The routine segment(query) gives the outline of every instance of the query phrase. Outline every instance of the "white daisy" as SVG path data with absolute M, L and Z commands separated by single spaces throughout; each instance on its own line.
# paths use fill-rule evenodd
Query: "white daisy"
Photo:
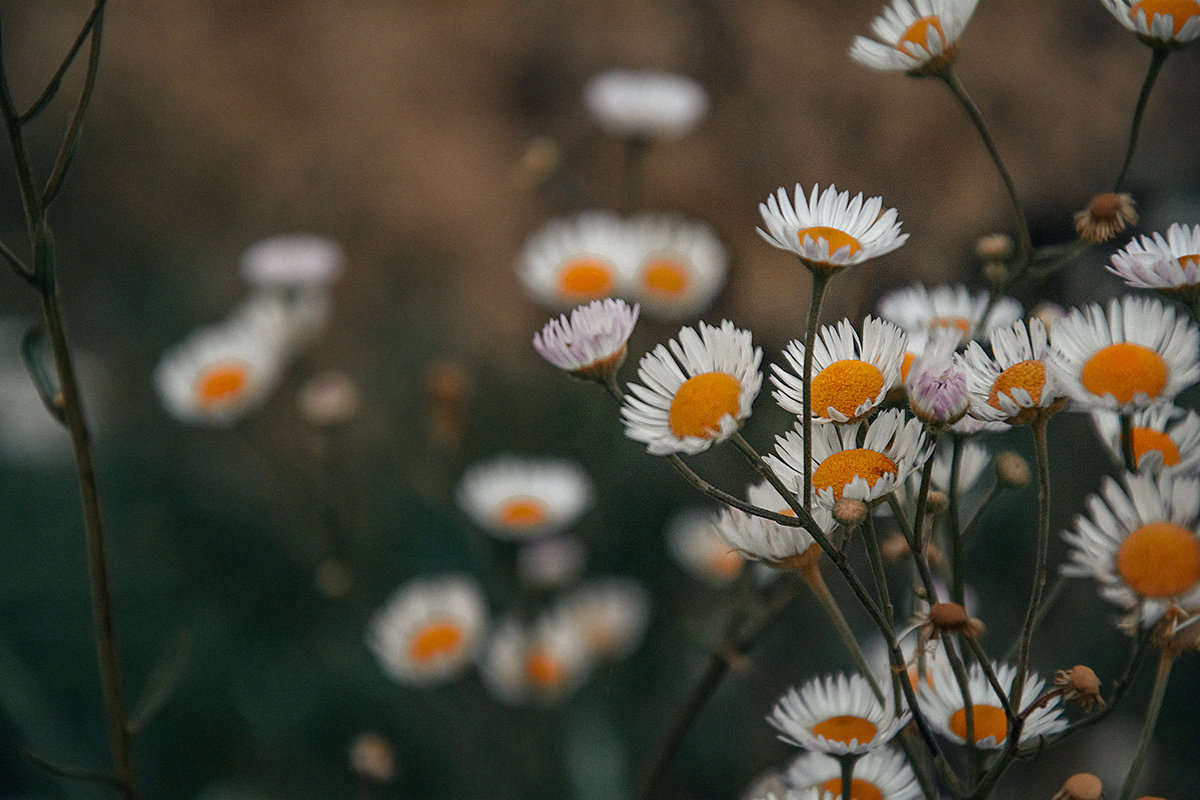
M 1200 414 L 1171 405 L 1161 405 L 1135 411 L 1131 419 L 1132 445 L 1135 464 L 1139 472 L 1196 474 L 1200 473 Z M 1120 414 L 1103 410 L 1097 410 L 1090 413 L 1100 441 L 1106 446 L 1117 463 L 1123 463 Z
M 482 592 L 472 579 L 464 575 L 447 575 L 413 580 L 401 587 L 373 617 L 366 634 L 367 644 L 386 673 L 397 682 L 421 687 L 450 680 L 460 675 L 479 647 L 486 622 L 486 608 Z
M 706 310 L 724 284 L 727 270 L 727 253 L 720 240 L 706 224 L 674 215 L 644 214 L 629 220 L 629 235 L 636 242 L 642 257 L 634 272 L 630 290 L 648 314 L 667 320 L 677 320 L 694 317 Z
M 946 738 L 958 744 L 965 744 L 968 736 L 966 710 L 958 683 L 946 665 L 932 682 L 919 684 L 918 697 L 922 711 L 932 728 Z M 973 663 L 968 672 L 968 685 L 972 706 L 974 746 L 983 749 L 998 749 L 1004 746 L 1008 733 L 1008 722 L 1002 703 L 979 664 Z M 1043 705 L 1028 713 L 1020 737 L 1020 743 L 1063 730 L 1068 722 L 1061 718 L 1060 698 L 1056 696 Z M 1021 697 L 1013 705 L 1019 709 L 1026 709 L 1042 695 L 1043 681 L 1033 672 L 1027 674 Z M 1007 664 L 993 664 L 993 670 L 1000 686 L 1006 694 L 1010 692 L 1017 668 Z
M 959 50 L 959 39 L 979 0 L 893 0 L 871 23 L 871 30 L 878 41 L 857 35 L 850 50 L 850 56 L 857 62 L 876 70 L 901 70 L 923 74 L 935 73 L 949 66 Z
M 716 519 L 717 532 L 728 545 L 746 558 L 761 561 L 781 569 L 789 569 L 812 564 L 822 551 L 810 534 L 802 527 L 787 526 L 729 507 L 721 509 Z M 795 516 L 793 509 L 766 480 L 748 486 L 747 499 L 752 505 L 787 516 Z M 790 467 L 771 456 L 767 456 L 766 460 L 785 484 L 797 491 L 802 480 Z M 822 533 L 831 533 L 837 526 L 829 509 L 815 504 L 810 511 Z
M 533 338 L 533 348 L 550 364 L 580 377 L 605 382 L 613 376 L 624 361 L 627 353 L 627 343 L 638 318 L 639 308 L 636 304 L 631 308 L 622 300 L 605 299 L 592 301 L 573 310 L 569 318 L 564 314 L 557 319 L 550 320 Z
M 910 712 L 905 710 L 901 715 L 878 701 L 865 678 L 857 674 L 849 675 L 840 674 L 811 680 L 798 689 L 793 688 L 780 698 L 767 719 L 780 733 L 779 739 L 797 746 L 832 755 L 860 754 L 883 747 L 908 723 Z
M 573 590 L 560 601 L 559 610 L 572 619 L 581 630 L 590 655 L 599 659 L 612 659 L 628 655 L 640 643 L 649 619 L 649 600 L 646 590 L 631 579 L 618 577 L 592 578 Z
M 835 186 L 829 186 L 822 194 L 816 184 L 807 200 L 801 186 L 796 184 L 794 204 L 783 187 L 758 206 L 766 228 L 756 229 L 770 245 L 796 254 L 811 269 L 830 272 L 891 252 L 904 244 L 909 234 L 901 234 L 896 209 L 883 210 L 881 197 L 865 199 L 861 193 L 851 199 L 848 192 L 838 193 Z
M 905 381 L 905 390 L 909 406 L 913 413 L 932 430 L 938 431 L 947 429 L 965 416 L 970 405 L 965 371 L 955 357 L 959 336 L 957 331 L 942 328 L 932 332 L 922 352 L 912 360 Z
M 259 335 L 267 338 L 274 337 L 280 339 L 280 344 L 290 356 L 303 352 L 325 331 L 330 315 L 330 295 L 322 288 L 301 287 L 287 292 L 265 289 L 255 292 L 232 311 L 227 320 L 227 324 L 244 326 L 257 329 Z
M 586 474 L 576 463 L 564 460 L 525 458 L 513 455 L 504 455 L 487 462 L 474 465 L 465 472 L 458 485 L 457 496 L 460 507 L 481 527 L 499 538 L 514 540 L 528 540 L 559 532 L 573 524 L 589 506 L 592 498 L 591 483 Z
M 898 379 L 907 338 L 899 328 L 888 322 L 868 316 L 864 322 L 861 340 L 850 322 L 844 318 L 836 327 L 823 325 L 814 342 L 811 390 L 811 406 L 814 417 L 842 423 L 859 421 L 884 401 L 889 389 Z M 792 372 L 777 364 L 772 364 L 772 381 L 777 389 L 772 395 L 781 407 L 794 414 L 803 415 L 803 369 L 805 350 L 803 342 L 792 340 L 783 352 Z
M 524 585 L 539 589 L 559 588 L 575 581 L 583 571 L 586 559 L 586 548 L 579 540 L 568 536 L 549 536 L 528 541 L 523 544 L 517 554 L 517 572 Z
M 1120 23 L 1151 45 L 1184 45 L 1200 37 L 1200 3 L 1195 0 L 1100 0 Z
M 717 515 L 712 511 L 696 509 L 686 509 L 673 517 L 666 530 L 667 543 L 671 553 L 683 569 L 697 579 L 714 586 L 727 586 L 741 574 L 745 564 L 744 557 L 728 544 L 717 529 Z
M 880 300 L 878 308 L 881 317 L 894 323 L 909 334 L 911 346 L 918 343 L 923 346 L 930 331 L 941 328 L 958 329 L 963 340 L 986 337 L 992 328 L 1010 324 L 1022 317 L 1022 307 L 1017 301 L 1007 297 L 998 297 L 984 319 L 989 300 L 989 293 L 984 291 L 973 294 L 962 285 L 940 285 L 930 289 L 921 284 L 915 284 L 909 287 L 891 291 Z
M 1065 404 L 1065 392 L 1058 384 L 1053 368 L 1047 366 L 1052 355 L 1046 330 L 1039 319 L 1031 319 L 1028 324 L 1018 320 L 1010 326 L 992 328 L 990 335 L 992 356 L 973 340 L 959 360 L 966 369 L 967 384 L 971 397 L 971 416 L 988 421 L 1002 421 L 1011 425 L 1027 424 L 1038 418 L 1054 413 Z
M 708 94 L 698 83 L 684 76 L 663 72 L 614 69 L 593 77 L 584 88 L 584 102 L 589 112 L 600 127 L 611 135 L 622 137 L 675 138 L 684 136 L 703 118 L 708 109 Z
M 480 666 L 485 683 L 497 699 L 509 704 L 517 704 L 530 700 L 551 703 L 561 699 L 580 685 L 586 677 L 591 665 L 583 629 L 570 616 L 559 613 L 546 613 L 529 626 L 515 619 L 505 620 L 494 630 L 485 648 Z
M 528 238 L 516 264 L 517 275 L 532 297 L 552 308 L 565 309 L 593 300 L 621 294 L 625 291 L 637 262 L 638 252 L 628 234 L 627 227 L 619 217 L 609 212 L 592 210 L 550 222 Z
M 1120 277 L 1131 287 L 1157 290 L 1169 296 L 1184 298 L 1194 297 L 1200 290 L 1200 224 L 1191 228 L 1172 223 L 1165 236 L 1156 232 L 1151 236 L 1138 237 L 1112 256 L 1106 269 Z
M 879 800 L 921 800 L 923 792 L 914 772 L 903 754 L 891 748 L 883 748 L 864 753 L 855 763 L 850 794 L 851 798 Z M 816 787 L 837 797 L 842 795 L 841 765 L 839 760 L 823 753 L 804 753 L 793 760 L 787 770 L 785 780 L 792 788 L 803 790 Z
M 1192 323 L 1169 307 L 1151 298 L 1126 296 L 1110 302 L 1106 311 L 1096 304 L 1074 311 L 1054 325 L 1054 357 L 1049 364 L 1067 394 L 1082 406 L 1125 411 L 1152 404 L 1166 402 L 1200 378 L 1200 333 Z
M 321 236 L 306 234 L 274 236 L 260 241 L 247 248 L 241 256 L 241 273 L 248 282 L 256 285 L 288 288 L 311 287 L 323 287 L 335 281 L 344 271 L 345 257 L 341 247 L 336 242 Z
M 698 453 L 729 437 L 751 413 L 751 406 L 761 386 L 761 349 L 752 346 L 751 333 L 736 328 L 727 320 L 718 328 L 699 322 L 698 330 L 682 327 L 677 339 L 656 348 L 641 359 L 638 374 L 645 385 L 631 384 L 621 410 L 626 435 L 635 440 L 647 443 L 650 454 Z
M 1141 624 L 1154 624 L 1170 606 L 1193 607 L 1200 603 L 1200 534 L 1196 531 L 1200 522 L 1200 480 L 1187 476 L 1126 474 L 1126 489 L 1110 477 L 1105 479 L 1100 493 L 1087 498 L 1087 515 L 1076 516 L 1074 531 L 1065 531 L 1062 536 L 1072 550 L 1061 570 L 1064 575 L 1093 577 L 1100 585 L 1101 596 L 1127 610 L 1141 609 Z
M 923 425 L 918 419 L 908 418 L 899 410 L 889 409 L 881 412 L 871 423 L 861 445 L 857 442 L 861 423 L 847 425 L 813 424 L 812 467 L 811 478 L 813 489 L 822 504 L 831 507 L 837 498 L 845 497 L 870 502 L 885 497 L 903 483 L 913 471 L 921 467 L 930 454 Z M 798 421 L 794 430 L 776 439 L 776 453 L 781 461 L 795 472 L 803 472 L 803 429 Z

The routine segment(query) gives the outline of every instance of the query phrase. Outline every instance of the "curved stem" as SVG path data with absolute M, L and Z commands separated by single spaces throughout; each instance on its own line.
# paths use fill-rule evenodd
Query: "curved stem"
M 1142 119 L 1147 102 L 1161 68 L 1170 50 L 1164 46 L 1156 46 L 1152 48 L 1152 55 L 1151 60 L 1139 94 L 1133 117 L 1128 145 L 1123 163 L 1113 186 L 1113 192 L 1118 192 L 1124 183 L 1135 151 Z
M 809 312 L 805 332 L 805 348 L 803 366 L 802 428 L 803 442 L 803 486 L 802 501 L 805 511 L 811 510 L 812 462 L 812 422 L 811 389 L 813 354 L 813 347 L 819 323 L 820 310 L 824 293 L 829 279 L 829 275 L 818 270 L 810 270 L 812 277 L 812 285 Z
M 800 573 L 830 620 L 861 674 L 865 677 L 879 702 L 886 706 L 885 696 L 876 678 L 875 673 L 867 661 L 860 645 L 820 573 L 818 565 L 814 563 Z
M 1040 417 L 1030 425 L 1034 438 L 1038 472 L 1039 487 L 1038 496 L 1039 510 L 1034 577 L 1030 600 L 1026 612 L 1018 653 L 1017 668 L 1010 695 L 1010 700 L 1014 706 L 1020 703 L 1024 688 L 1029 659 L 1030 645 L 1038 614 L 1046 579 L 1050 508 L 1050 476 L 1046 432 L 1048 418 Z
M 1150 740 L 1153 734 L 1165 695 L 1165 691 L 1174 661 L 1174 654 L 1165 651 L 1161 654 L 1145 721 L 1135 755 L 1124 781 L 1118 800 L 1128 800 L 1131 796 L 1143 763 Z

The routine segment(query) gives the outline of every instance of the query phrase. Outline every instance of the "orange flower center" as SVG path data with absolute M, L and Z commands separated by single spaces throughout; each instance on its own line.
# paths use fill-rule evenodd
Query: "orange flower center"
M 1177 36 L 1188 21 L 1193 17 L 1200 15 L 1200 4 L 1195 0 L 1141 0 L 1130 7 L 1130 18 L 1136 22 L 1140 11 L 1144 11 L 1146 16 L 1147 24 L 1152 24 L 1155 15 L 1171 16 L 1173 23 L 1173 35 Z
M 861 717 L 850 715 L 842 715 L 828 718 L 816 724 L 812 729 L 813 734 L 831 741 L 848 745 L 855 740 L 860 744 L 866 744 L 872 741 L 875 737 L 877 729 L 873 723 Z
M 974 743 L 978 744 L 982 740 L 992 736 L 998 745 L 1005 740 L 1007 735 L 1007 719 L 1002 708 L 996 706 L 976 703 L 973 707 L 973 725 Z M 949 726 L 957 736 L 967 740 L 966 721 L 966 710 L 960 708 L 951 715 Z
M 884 796 L 881 790 L 870 782 L 857 778 L 852 778 L 851 783 L 850 800 L 883 800 Z M 837 797 L 841 795 L 842 782 L 840 778 L 833 778 L 820 785 L 823 790 Z
M 862 477 L 872 489 L 879 478 L 885 475 L 896 476 L 898 468 L 896 464 L 885 455 L 869 449 L 860 448 L 840 451 L 829 456 L 814 470 L 811 478 L 814 489 L 820 491 L 832 487 L 835 498 L 841 498 L 845 487 L 856 477 Z
M 499 520 L 506 526 L 517 528 L 525 528 L 538 526 L 547 522 L 549 515 L 545 504 L 538 498 L 527 496 L 515 496 L 504 501 L 499 508 L 498 515 Z
M 248 368 L 243 364 L 238 362 L 228 362 L 214 365 L 199 375 L 195 384 L 197 402 L 203 408 L 211 408 L 232 403 L 244 394 L 249 382 Z
M 535 648 L 527 653 L 525 667 L 526 677 L 533 685 L 543 689 L 554 689 L 560 687 L 566 680 L 566 670 L 562 664 L 553 654 L 542 648 Z
M 684 264 L 677 260 L 663 257 L 650 261 L 646 266 L 643 272 L 643 285 L 650 294 L 670 298 L 675 298 L 684 294 L 690 285 L 690 276 Z
M 1039 360 L 1027 360 L 1018 363 L 1002 372 L 995 380 L 990 391 L 988 402 L 991 407 L 1000 409 L 999 395 L 1004 394 L 1012 397 L 1013 390 L 1018 388 L 1025 389 L 1031 397 L 1035 405 L 1040 402 L 1042 390 L 1045 384 L 1045 364 Z
M 929 319 L 929 328 L 932 330 L 943 328 L 955 328 L 965 337 L 969 335 L 971 330 L 971 323 L 969 319 L 961 316 L 938 316 Z
M 1164 466 L 1175 466 L 1180 462 L 1181 458 L 1178 448 L 1168 434 L 1151 428 L 1141 427 L 1134 427 L 1132 431 L 1132 444 L 1134 455 L 1134 464 L 1138 463 L 1143 455 L 1151 451 L 1158 451 L 1162 453 Z
M 614 286 L 613 269 L 607 262 L 593 258 L 581 258 L 565 263 L 558 276 L 560 290 L 565 296 L 575 299 L 593 299 L 608 296 L 612 291 Z
M 1139 392 L 1152 398 L 1158 396 L 1167 384 L 1167 367 L 1162 357 L 1151 349 L 1138 344 L 1124 342 L 1107 346 L 1098 351 L 1084 364 L 1081 374 L 1081 382 L 1087 390 L 1098 396 L 1112 394 L 1118 403 L 1130 403 Z
M 738 416 L 741 386 L 733 376 L 720 372 L 709 372 L 690 378 L 677 390 L 669 408 L 668 419 L 670 429 L 678 437 L 690 437 L 712 438 L 720 429 L 720 421 L 725 415 Z
M 815 244 L 820 238 L 826 241 L 830 256 L 843 247 L 849 247 L 847 257 L 854 255 L 862 247 L 857 239 L 838 229 L 826 226 L 815 226 L 800 230 L 797 235 L 802 246 L 806 239 L 811 238 Z
M 1154 522 L 1143 525 L 1129 534 L 1118 550 L 1116 560 L 1117 569 L 1128 586 L 1143 597 L 1169 597 L 1183 593 L 1195 585 L 1200 578 L 1200 543 L 1193 532 L 1179 525 L 1168 522 Z
M 910 25 L 898 41 L 896 49 L 909 55 L 917 56 L 924 55 L 922 51 L 933 52 L 933 48 L 929 43 L 929 37 L 932 30 L 942 42 L 939 52 L 946 50 L 946 38 L 939 17 L 932 15 L 920 18 Z
M 903 356 L 900 371 L 900 379 L 902 383 L 906 381 L 911 367 L 916 357 L 916 354 L 910 351 L 906 351 Z
M 409 654 L 412 661 L 418 664 L 426 663 L 439 658 L 451 656 L 459 651 L 464 641 L 463 632 L 456 622 L 446 620 L 438 620 L 427 624 L 415 633 L 409 644 Z
M 877 397 L 883 387 L 883 375 L 874 365 L 858 360 L 838 360 L 812 377 L 811 390 L 813 412 L 819 416 L 828 417 L 828 409 L 832 408 L 849 418 L 853 417 L 857 408 L 864 403 Z
M 1193 254 L 1180 257 L 1178 260 L 1181 270 L 1185 270 L 1189 266 L 1200 266 L 1200 254 Z

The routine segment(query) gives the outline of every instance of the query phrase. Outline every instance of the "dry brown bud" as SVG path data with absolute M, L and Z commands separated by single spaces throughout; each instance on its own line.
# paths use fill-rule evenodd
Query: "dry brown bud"
M 1087 773 L 1078 773 L 1068 778 L 1057 793 L 1053 796 L 1053 800 L 1102 800 L 1103 794 L 1100 780 L 1094 775 Z
M 976 254 L 983 262 L 992 261 L 1007 262 L 1012 258 L 1014 251 L 1013 240 L 1008 235 L 1000 233 L 984 235 L 976 242 Z
M 1029 465 L 1022 457 L 1012 451 L 1006 451 L 996 455 L 995 466 L 998 479 L 1005 485 L 1014 488 L 1019 488 L 1028 484 L 1031 474 Z
M 1068 701 L 1074 701 L 1089 713 L 1094 705 L 1104 706 L 1104 701 L 1100 695 L 1100 681 L 1092 669 L 1084 665 L 1077 665 L 1069 670 L 1061 670 L 1056 673 L 1054 680 L 1055 685 L 1062 690 L 1062 697 Z
M 926 509 L 927 513 L 934 514 L 940 513 L 948 508 L 949 498 L 945 493 L 937 490 L 928 490 L 926 497 Z
M 880 546 L 882 557 L 890 563 L 894 563 L 909 555 L 911 551 L 908 543 L 904 536 L 898 533 L 893 533 L 881 541 Z
M 451 361 L 439 361 L 430 365 L 425 374 L 425 385 L 429 419 L 428 437 L 434 445 L 449 450 L 457 450 L 461 442 L 466 423 L 467 403 L 471 389 L 471 380 L 466 370 L 460 365 Z
M 1106 193 L 1094 196 L 1085 210 L 1076 212 L 1074 219 L 1076 232 L 1082 240 L 1097 243 L 1105 242 L 1124 230 L 1129 225 L 1136 224 L 1138 220 L 1132 197 L 1128 194 Z
M 835 500 L 832 513 L 834 518 L 839 524 L 849 528 L 857 527 L 865 521 L 868 511 L 867 505 L 861 500 L 840 497 Z
M 395 762 L 392 746 L 379 735 L 371 732 L 365 732 L 358 735 L 351 744 L 350 759 L 352 768 L 358 775 L 380 783 L 390 782 L 395 777 Z
M 930 607 L 928 622 L 931 630 L 929 638 L 936 638 L 941 633 L 959 633 L 973 638 L 983 634 L 985 630 L 985 626 L 980 620 L 970 617 L 963 606 L 955 603 L 936 603 Z

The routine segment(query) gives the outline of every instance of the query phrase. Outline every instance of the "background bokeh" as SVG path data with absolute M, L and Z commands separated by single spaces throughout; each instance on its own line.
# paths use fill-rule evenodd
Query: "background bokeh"
M 74 170 L 53 212 L 69 331 L 79 353 L 94 427 L 127 688 L 135 700 L 164 653 L 182 653 L 183 678 L 136 743 L 145 796 L 225 798 L 345 797 L 356 790 L 345 752 L 357 732 L 375 730 L 395 745 L 399 776 L 386 797 L 623 797 L 635 782 L 718 632 L 728 597 L 690 581 L 669 558 L 660 531 L 677 509 L 703 504 L 666 466 L 623 437 L 613 404 L 596 389 L 566 380 L 534 355 L 528 340 L 550 314 L 524 296 L 512 268 L 523 239 L 547 220 L 581 207 L 578 198 L 535 191 L 517 164 L 532 137 L 550 136 L 597 205 L 614 205 L 621 150 L 585 116 L 579 94 L 588 77 L 614 66 L 667 69 L 694 77 L 711 93 L 712 113 L 687 139 L 654 147 L 647 162 L 644 205 L 707 220 L 727 243 L 733 262 L 726 289 L 704 318 L 751 328 L 770 361 L 802 325 L 808 282 L 791 260 L 756 237 L 757 204 L 778 186 L 819 183 L 884 196 L 912 237 L 902 250 L 834 281 L 825 317 L 862 316 L 886 290 L 916 280 L 979 283 L 973 241 L 1009 221 L 1001 184 L 968 122 L 940 85 L 857 67 L 845 52 L 881 6 L 864 0 L 440 0 L 112 0 L 106 18 L 102 70 Z M 475 677 L 424 692 L 390 684 L 363 645 L 364 622 L 397 584 L 416 575 L 473 567 L 467 524 L 453 505 L 453 486 L 465 465 L 506 451 L 576 458 L 594 478 L 599 499 L 583 524 L 591 572 L 631 574 L 651 588 L 655 608 L 645 644 L 557 708 L 499 707 Z M 35 295 L 12 274 L 3 280 L 0 392 L 0 797 L 105 796 L 43 775 L 20 756 L 23 746 L 54 762 L 99 768 L 107 756 L 89 621 L 83 537 L 65 435 L 28 410 L 14 342 L 38 313 Z M 983 0 L 966 33 L 958 71 L 985 114 L 1024 199 L 1037 244 L 1068 237 L 1072 213 L 1113 180 L 1149 53 L 1094 0 Z M 230 431 L 182 425 L 162 411 L 150 379 L 161 353 L 196 327 L 220 320 L 248 293 L 236 266 L 242 249 L 265 235 L 311 230 L 341 242 L 349 257 L 327 331 L 261 412 Z M 702 715 L 666 780 L 664 798 L 733 798 L 759 772 L 782 765 L 790 753 L 762 720 L 778 692 L 823 670 L 850 669 L 812 600 L 802 602 L 754 651 L 756 670 L 727 679 Z M 1168 59 L 1148 109 L 1130 181 L 1146 232 L 1200 219 L 1199 60 L 1194 47 Z M 989 637 L 1002 644 L 1018 628 L 1031 558 L 1034 494 L 1027 489 L 993 509 L 970 552 Z M 79 0 L 0 3 L 6 70 L 23 106 L 53 71 L 91 6 Z M 1081 581 L 1047 620 L 1034 666 L 1044 674 L 1082 661 L 1111 676 L 1125 652 L 1110 609 Z M 1068 773 L 1087 769 L 1115 781 L 1135 738 L 1148 676 L 1143 673 L 1126 711 L 1031 768 L 1018 764 L 1003 795 L 1047 797 Z M 1186 657 L 1177 667 L 1145 785 L 1164 798 L 1194 792 L 1197 728 L 1191 709 L 1200 669 Z M 1056 530 L 1068 524 L 1105 465 L 1085 420 L 1064 415 L 1051 424 Z M 364 397 L 361 415 L 333 437 L 303 427 L 294 397 L 306 378 L 327 368 L 352 375 Z M 1099 251 L 1048 284 L 1022 287 L 1022 300 L 1077 304 L 1120 292 Z M 355 582 L 344 598 L 321 591 L 328 515 L 335 516 Z M 77 73 L 31 133 L 32 151 L 45 171 L 79 85 Z M 0 179 L 0 238 L 18 250 L 25 234 L 16 188 Z M 735 491 L 751 476 L 729 453 L 698 457 L 697 469 Z M 763 448 L 790 422 L 763 399 L 746 433 Z M 461 411 L 450 436 L 430 426 L 448 381 Z M 633 358 L 676 330 L 650 321 L 634 333 Z M 1029 454 L 1028 436 L 1019 430 L 996 443 Z

